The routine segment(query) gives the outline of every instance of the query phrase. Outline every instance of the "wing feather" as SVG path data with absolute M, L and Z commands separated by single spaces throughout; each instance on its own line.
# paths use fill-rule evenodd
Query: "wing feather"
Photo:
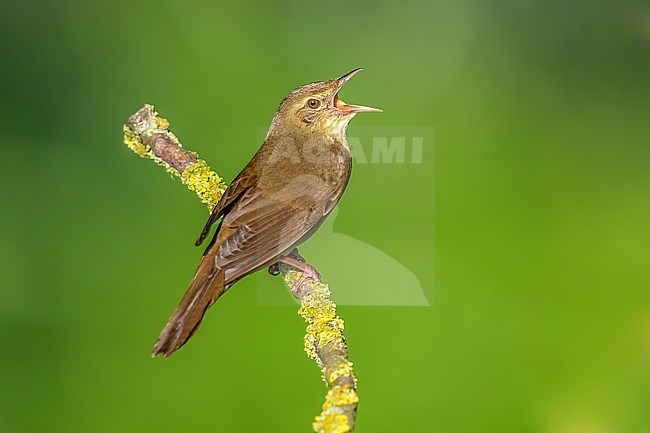
M 220 218 L 227 213 L 237 200 L 241 200 L 249 196 L 248 200 L 252 199 L 255 194 L 255 190 L 253 187 L 257 179 L 253 170 L 248 169 L 248 165 L 233 181 L 228 187 L 215 207 L 212 211 L 203 229 L 195 243 L 196 246 L 200 246 L 210 232 L 212 225 Z
M 293 206 L 289 206 L 285 203 L 254 210 L 254 212 L 245 212 L 240 214 L 232 221 L 224 221 L 219 231 L 217 241 L 219 250 L 215 259 L 218 267 L 225 270 L 226 283 L 230 284 L 245 275 L 274 261 L 281 255 L 291 249 L 315 223 L 313 212 Z

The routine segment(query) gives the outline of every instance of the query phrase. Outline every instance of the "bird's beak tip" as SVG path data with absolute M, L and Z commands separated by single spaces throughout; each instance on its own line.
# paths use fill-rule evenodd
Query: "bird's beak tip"
M 344 75 L 337 80 L 341 85 L 345 84 L 348 81 L 355 75 L 359 72 L 363 70 L 363 68 L 357 68 L 353 70 Z
M 334 104 L 336 108 L 343 111 L 356 112 L 354 113 L 363 112 L 383 112 L 383 110 L 377 108 L 355 105 L 349 105 L 340 100 L 337 93 L 334 98 Z M 363 68 L 356 68 L 336 80 L 339 84 L 338 88 L 340 88 L 355 75 L 359 72 L 363 70 Z

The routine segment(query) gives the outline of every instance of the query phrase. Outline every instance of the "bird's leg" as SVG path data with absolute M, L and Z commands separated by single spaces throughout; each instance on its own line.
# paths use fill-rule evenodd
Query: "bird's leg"
M 268 268 L 269 275 L 276 276 L 280 274 L 278 263 L 283 260 L 278 259 L 278 262 L 271 264 Z M 298 252 L 297 248 L 294 248 L 292 251 L 287 254 L 287 257 L 291 257 L 296 259 L 304 263 L 306 263 L 306 261 Z
M 297 248 L 294 248 L 292 251 L 287 254 L 287 257 L 291 257 L 296 259 L 304 263 L 306 263 L 306 261 L 299 253 Z
M 300 277 L 292 286 L 291 290 L 292 294 L 296 295 L 304 282 L 308 278 L 320 283 L 320 275 L 314 267 L 306 263 L 304 259 L 298 254 L 297 249 L 295 249 L 286 256 L 278 258 L 278 263 L 281 262 L 294 268 L 303 273 Z M 277 264 L 275 264 L 276 268 Z

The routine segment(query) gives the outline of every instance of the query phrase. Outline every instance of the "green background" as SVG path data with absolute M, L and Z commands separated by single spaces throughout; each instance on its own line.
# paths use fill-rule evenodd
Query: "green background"
M 341 94 L 346 101 L 382 107 L 384 114 L 358 116 L 349 128 L 432 127 L 436 142 L 426 141 L 422 164 L 357 164 L 333 230 L 374 246 L 403 264 L 417 277 L 432 307 L 344 306 L 340 308 L 360 386 L 358 432 L 643 433 L 650 431 L 650 146 L 650 7 L 645 1 L 365 1 L 218 2 L 205 0 L 171 1 L 63 1 L 3 0 L 0 6 L 0 145 L 2 154 L 0 272 L 0 432 L 307 432 L 326 392 L 316 367 L 302 352 L 303 323 L 293 306 L 263 306 L 257 300 L 258 285 L 284 290 L 279 280 L 263 274 L 240 281 L 210 312 L 198 335 L 171 359 L 150 359 L 149 348 L 189 282 L 201 251 L 191 246 L 207 214 L 193 195 L 151 162 L 140 160 L 121 144 L 121 124 L 145 102 L 153 102 L 188 148 L 198 151 L 229 181 L 257 150 L 259 129 L 268 125 L 280 99 L 298 84 L 336 77 L 357 66 L 366 68 Z M 327 252 L 357 265 L 359 275 L 383 272 L 344 250 Z

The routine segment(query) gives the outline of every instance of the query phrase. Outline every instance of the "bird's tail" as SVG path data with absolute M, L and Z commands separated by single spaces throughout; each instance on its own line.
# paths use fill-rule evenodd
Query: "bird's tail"
M 152 356 L 162 355 L 168 357 L 183 345 L 192 336 L 199 326 L 207 308 L 213 304 L 226 290 L 224 278 L 224 271 L 216 267 L 214 255 L 208 253 L 202 257 L 192 281 L 183 298 L 159 336 L 152 351 Z

